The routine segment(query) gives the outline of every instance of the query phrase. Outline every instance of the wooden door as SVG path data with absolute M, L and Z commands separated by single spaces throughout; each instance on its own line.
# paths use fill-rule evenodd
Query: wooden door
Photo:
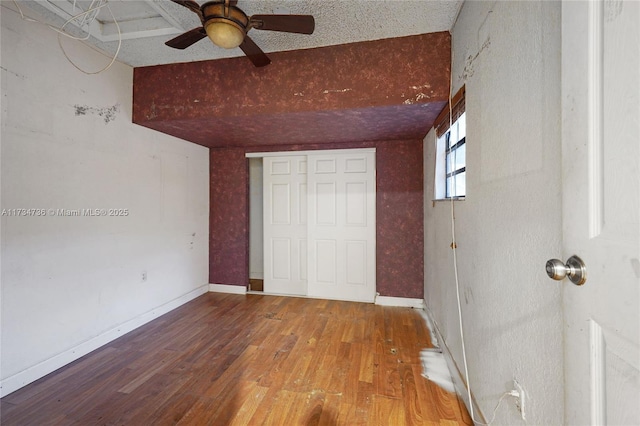
M 587 281 L 580 287 L 564 279 L 563 304 L 564 308 L 566 424 L 623 425 L 640 424 L 640 327 L 640 229 L 640 177 L 639 173 L 640 155 L 640 1 L 587 1 L 562 3 L 563 228 L 564 260 L 574 254 L 583 259 L 587 269 Z

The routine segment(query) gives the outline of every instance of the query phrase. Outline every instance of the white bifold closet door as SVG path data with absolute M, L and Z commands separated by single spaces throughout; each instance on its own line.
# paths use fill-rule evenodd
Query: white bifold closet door
M 264 290 L 268 293 L 303 295 L 331 299 L 373 302 L 375 295 L 375 255 L 375 152 L 371 150 L 348 150 L 343 153 L 320 151 L 302 156 L 264 157 L 264 247 L 265 269 Z
M 263 161 L 264 247 L 264 292 L 279 294 L 307 295 L 307 156 L 286 156 L 284 157 L 265 157 Z
M 340 155 L 314 155 L 308 157 L 308 242 L 308 295 L 323 298 L 372 302 L 375 296 L 375 160 L 373 153 Z

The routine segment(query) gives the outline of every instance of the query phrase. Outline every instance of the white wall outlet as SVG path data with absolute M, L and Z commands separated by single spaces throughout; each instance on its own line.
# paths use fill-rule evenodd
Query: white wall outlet
M 519 394 L 515 399 L 516 406 L 518 410 L 521 414 L 521 418 L 526 421 L 525 406 L 525 392 L 521 384 L 515 379 L 513 381 L 514 390 Z
M 142 282 L 146 282 L 147 280 L 147 271 L 143 271 L 141 276 Z

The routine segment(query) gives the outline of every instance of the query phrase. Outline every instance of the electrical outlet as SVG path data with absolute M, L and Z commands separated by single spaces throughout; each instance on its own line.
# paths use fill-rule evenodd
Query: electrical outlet
M 147 273 L 148 272 L 144 271 L 142 273 L 142 282 L 146 282 L 147 280 Z
M 526 421 L 525 406 L 525 392 L 521 384 L 514 378 L 513 383 L 514 389 L 518 395 L 515 399 L 515 403 L 518 410 L 521 414 L 521 418 Z

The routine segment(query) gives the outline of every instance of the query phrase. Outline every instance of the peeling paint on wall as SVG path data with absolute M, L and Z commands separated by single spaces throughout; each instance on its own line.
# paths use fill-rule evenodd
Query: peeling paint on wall
M 354 90 L 350 88 L 346 88 L 344 89 L 327 89 L 322 92 L 323 94 L 336 93 L 343 93 Z
M 475 55 L 469 55 L 466 60 L 462 75 L 463 76 L 459 76 L 463 81 L 467 81 L 468 78 L 472 76 L 475 72 L 474 64 L 475 62 L 482 52 L 489 48 L 491 44 L 490 38 L 487 38 L 479 50 Z
M 407 99 L 402 103 L 407 105 L 417 103 L 423 99 L 429 98 L 429 96 L 423 93 L 418 93 L 412 98 Z
M 418 86 L 410 86 L 410 88 L 415 90 L 430 89 L 431 87 L 431 85 L 427 83 L 427 84 L 422 85 Z
M 120 109 L 120 105 L 118 104 L 108 107 L 96 108 L 98 107 L 91 107 L 87 105 L 79 105 L 75 104 L 74 107 L 76 116 L 86 115 L 88 114 L 97 115 L 103 118 L 106 125 L 110 122 L 115 120 L 116 116 Z

